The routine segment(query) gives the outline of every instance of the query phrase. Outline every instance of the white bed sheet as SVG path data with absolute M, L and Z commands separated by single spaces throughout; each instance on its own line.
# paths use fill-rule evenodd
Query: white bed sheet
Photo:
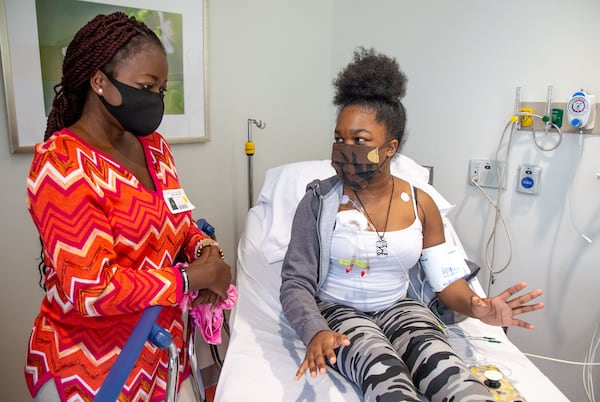
M 311 402 L 315 401 L 340 402 L 362 401 L 359 390 L 352 384 L 331 369 L 326 374 L 312 378 L 306 376 L 295 382 L 294 375 L 304 355 L 305 348 L 283 316 L 279 299 L 281 259 L 274 258 L 272 251 L 278 247 L 271 246 L 268 258 L 265 254 L 265 244 L 274 230 L 280 231 L 291 223 L 289 210 L 274 215 L 270 203 L 273 199 L 272 179 L 277 179 L 284 186 L 299 186 L 287 177 L 282 180 L 282 167 L 269 172 L 257 204 L 249 211 L 245 229 L 238 247 L 237 284 L 239 297 L 230 319 L 231 334 L 215 396 L 215 402 L 259 401 L 264 402 Z M 450 341 L 468 364 L 496 364 L 528 401 L 569 401 L 556 386 L 524 355 L 508 339 L 500 327 L 489 326 L 473 319 L 467 319 L 459 324 L 458 328 L 472 337 L 493 337 L 502 343 L 492 343 L 451 335 Z M 293 164 L 291 168 L 317 166 L 323 162 L 314 160 L 312 164 Z M 446 222 L 448 236 L 457 237 L 450 223 Z M 302 195 L 303 190 L 294 196 L 288 197 L 290 203 Z M 478 293 L 483 294 L 480 284 L 475 281 L 475 289 Z M 326 171 L 313 177 L 327 177 L 330 172 Z M 260 199 L 265 192 L 272 192 L 266 198 Z M 411 181 L 418 182 L 419 178 L 413 177 Z M 309 169 L 304 174 L 312 174 Z

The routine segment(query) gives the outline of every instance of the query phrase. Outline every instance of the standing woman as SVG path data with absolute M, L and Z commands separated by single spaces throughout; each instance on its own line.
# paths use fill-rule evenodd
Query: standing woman
M 471 375 L 467 367 L 450 347 L 437 319 L 429 309 L 418 301 L 406 297 L 409 284 L 409 271 L 421 259 L 428 279 L 441 301 L 449 308 L 492 325 L 533 327 L 513 316 L 542 308 L 542 303 L 527 305 L 529 301 L 541 295 L 540 289 L 518 297 L 511 297 L 526 286 L 522 282 L 494 297 L 483 299 L 477 296 L 462 277 L 467 272 L 464 260 L 457 258 L 445 241 L 440 212 L 431 197 L 390 172 L 390 161 L 403 143 L 406 117 L 401 100 L 405 93 L 406 79 L 395 60 L 371 50 L 361 49 L 354 54 L 354 60 L 340 74 L 335 82 L 335 104 L 339 107 L 331 158 L 337 176 L 310 184 L 296 211 L 289 245 L 282 267 L 281 301 L 285 316 L 307 347 L 306 354 L 296 374 L 297 380 L 307 371 L 312 377 L 325 373 L 327 364 L 356 384 L 363 393 L 365 401 L 420 401 L 420 394 L 432 401 L 495 401 L 487 389 Z
M 150 305 L 164 306 L 156 322 L 168 330 L 181 353 L 180 381 L 184 381 L 189 373 L 184 344 L 182 312 L 178 305 L 186 292 L 201 290 L 197 303 L 216 303 L 225 298 L 231 279 L 230 267 L 224 262 L 218 245 L 195 226 L 188 201 L 178 181 L 172 153 L 166 141 L 156 130 L 163 116 L 168 69 L 166 54 L 161 41 L 146 25 L 120 12 L 95 17 L 77 32 L 66 51 L 61 82 L 57 85 L 43 143 L 36 145 L 27 183 L 27 205 L 42 242 L 42 271 L 46 293 L 29 340 L 25 376 L 31 395 L 38 401 L 93 400 L 142 313 Z M 120 395 L 119 401 L 164 401 L 167 376 L 167 353 L 146 343 Z M 178 258 L 188 262 L 182 266 L 174 262 Z

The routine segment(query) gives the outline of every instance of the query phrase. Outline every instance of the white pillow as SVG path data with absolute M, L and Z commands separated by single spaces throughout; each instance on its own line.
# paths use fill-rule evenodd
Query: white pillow
M 256 207 L 265 208 L 263 227 L 265 235 L 262 242 L 262 247 L 265 257 L 270 264 L 284 259 L 290 237 L 291 226 L 297 205 L 306 191 L 306 185 L 315 179 L 324 179 L 336 174 L 329 160 L 316 160 L 297 162 L 278 166 L 267 171 L 262 189 L 258 197 Z M 436 203 L 442 214 L 446 214 L 453 206 L 436 190 L 428 184 L 429 170 L 418 164 L 413 159 L 397 153 L 392 159 L 391 164 L 392 174 L 403 179 L 428 193 Z

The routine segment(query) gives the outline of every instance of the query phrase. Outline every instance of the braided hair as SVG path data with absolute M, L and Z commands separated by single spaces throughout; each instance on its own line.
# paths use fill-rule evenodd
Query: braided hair
M 385 55 L 376 53 L 375 49 L 367 49 L 360 47 L 354 51 L 354 60 L 342 70 L 334 81 L 335 92 L 333 102 L 340 110 L 349 105 L 360 105 L 375 111 L 375 120 L 386 127 L 389 139 L 397 139 L 399 145 L 396 152 L 403 146 L 406 121 L 406 112 L 400 100 L 405 96 L 407 79 L 405 75 L 400 69 L 396 60 Z
M 114 72 L 115 67 L 122 61 L 137 53 L 151 43 L 155 43 L 164 50 L 162 43 L 155 33 L 146 25 L 132 17 L 128 17 L 124 12 L 115 12 L 107 15 L 100 14 L 86 24 L 77 32 L 67 48 L 62 68 L 62 75 L 61 82 L 54 86 L 54 98 L 47 122 L 44 141 L 48 139 L 53 133 L 76 122 L 81 116 L 86 96 L 90 86 L 90 79 L 96 71 L 101 70 L 110 75 Z

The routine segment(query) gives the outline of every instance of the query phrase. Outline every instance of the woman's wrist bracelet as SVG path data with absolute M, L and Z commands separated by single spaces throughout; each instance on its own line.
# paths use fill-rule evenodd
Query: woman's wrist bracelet
M 189 292 L 189 280 L 186 268 L 182 266 L 180 266 L 178 267 L 182 276 L 183 286 L 183 292 L 184 294 Z
M 217 242 L 211 239 L 202 239 L 198 244 L 196 248 L 196 252 L 195 257 L 198 258 L 201 256 L 202 250 L 204 247 L 211 246 L 218 246 Z M 221 259 L 224 260 L 224 254 L 223 250 L 219 247 L 219 254 Z
M 201 240 L 200 240 L 196 246 L 195 257 L 199 258 L 201 254 L 201 251 L 204 247 L 211 246 L 219 244 L 214 240 L 210 238 L 206 238 Z

